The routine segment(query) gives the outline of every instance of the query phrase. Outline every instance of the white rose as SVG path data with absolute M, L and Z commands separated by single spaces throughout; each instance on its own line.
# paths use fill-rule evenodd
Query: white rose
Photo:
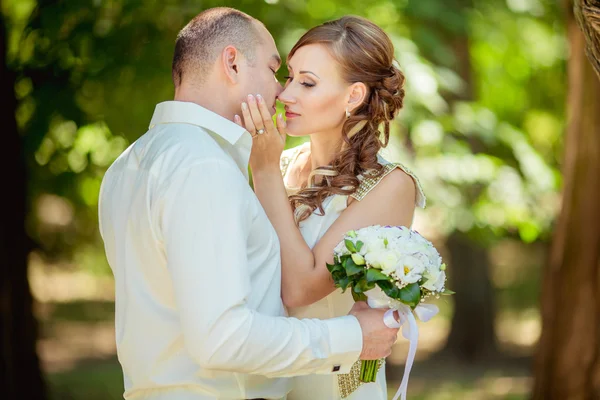
M 426 279 L 425 283 L 421 286 L 431 291 L 439 292 L 443 291 L 445 284 L 446 276 L 444 271 L 436 269 L 430 269 L 425 272 L 424 276 Z
M 390 274 L 396 270 L 401 258 L 401 254 L 394 250 L 386 250 L 381 253 L 380 259 L 382 272 L 387 275 Z
M 422 260 L 418 258 L 411 255 L 406 255 L 400 259 L 396 269 L 396 275 L 399 276 L 404 283 L 413 283 L 418 282 L 421 278 L 426 269 L 425 265 Z
M 382 252 L 386 251 L 386 247 L 383 239 L 378 237 L 367 241 L 362 243 L 365 243 L 362 250 L 364 250 L 366 255 L 367 251 L 368 253 L 375 252 Z
M 379 252 L 368 252 L 364 257 L 367 264 L 372 267 L 377 269 L 381 269 L 382 268 L 381 257 L 381 253 Z

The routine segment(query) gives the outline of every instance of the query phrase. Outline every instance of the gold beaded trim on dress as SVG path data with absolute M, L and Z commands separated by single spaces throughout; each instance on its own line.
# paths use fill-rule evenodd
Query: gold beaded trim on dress
M 302 145 L 286 150 L 282 153 L 282 154 L 280 158 L 280 168 L 282 176 L 283 177 L 285 176 L 288 168 L 290 164 L 296 157 L 299 152 L 300 152 Z
M 359 360 L 353 364 L 348 374 L 338 374 L 337 378 L 338 380 L 338 387 L 341 398 L 343 399 L 349 396 L 364 383 L 359 380 L 360 375 L 361 361 Z M 382 367 L 385 361 L 384 359 L 378 359 L 377 372 Z
M 380 176 L 374 177 L 370 177 L 367 175 L 363 176 L 359 186 L 355 193 L 350 196 L 360 201 L 387 175 L 392 172 L 396 168 L 400 168 L 414 180 L 417 190 L 416 205 L 424 209 L 426 203 L 426 199 L 422 187 L 418 178 L 410 169 L 399 163 L 390 163 L 383 165 L 384 171 Z
M 414 181 L 417 189 L 416 204 L 418 207 L 425 208 L 426 202 L 426 198 L 420 182 L 417 176 L 407 167 L 400 163 L 388 163 L 383 165 L 384 171 L 379 177 L 370 177 L 366 174 L 360 178 L 361 180 L 360 184 L 356 192 L 350 196 L 360 201 L 387 175 L 392 172 L 395 168 L 399 168 L 411 177 Z M 301 149 L 302 145 L 284 151 L 280 159 L 280 167 L 283 178 L 284 177 L 291 162 L 294 160 Z

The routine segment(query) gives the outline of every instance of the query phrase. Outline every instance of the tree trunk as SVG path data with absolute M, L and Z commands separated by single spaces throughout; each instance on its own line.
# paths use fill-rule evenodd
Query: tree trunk
M 490 278 L 490 263 L 487 250 L 478 245 L 464 234 L 457 231 L 448 238 L 447 245 L 450 255 L 452 269 L 449 286 L 456 293 L 453 297 L 455 306 L 450 332 L 443 353 L 468 362 L 477 362 L 496 354 L 497 342 L 494 330 L 495 313 L 494 294 Z
M 4 150 L 0 159 L 0 169 L 6 179 L 3 197 L 3 214 L 0 226 L 0 258 L 2 265 L 0 276 L 0 342 L 1 346 L 0 389 L 0 397 L 5 400 L 21 399 L 46 400 L 45 388 L 36 351 L 36 324 L 32 309 L 32 299 L 27 277 L 27 266 L 28 240 L 25 229 L 26 206 L 27 196 L 26 168 L 22 145 L 15 118 L 16 100 L 14 90 L 15 74 L 7 68 L 7 31 L 2 13 L 0 11 L 0 92 Z
M 570 44 L 570 58 L 568 62 L 568 79 L 569 89 L 567 101 L 568 119 L 563 170 L 564 182 L 562 209 L 555 230 L 548 264 L 543 277 L 541 307 L 543 328 L 537 351 L 534 368 L 535 381 L 532 399 L 574 399 L 600 399 L 600 161 L 600 82 L 584 52 L 585 40 L 569 6 L 568 13 L 568 36 Z

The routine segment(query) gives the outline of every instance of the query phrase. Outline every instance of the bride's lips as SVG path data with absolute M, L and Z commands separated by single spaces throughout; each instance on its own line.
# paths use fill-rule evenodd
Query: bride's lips
M 286 111 L 286 113 L 285 114 L 287 119 L 295 118 L 296 117 L 300 116 L 300 114 L 297 114 L 290 111 Z

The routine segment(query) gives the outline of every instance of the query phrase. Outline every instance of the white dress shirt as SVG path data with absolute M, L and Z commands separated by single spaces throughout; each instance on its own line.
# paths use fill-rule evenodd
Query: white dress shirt
M 116 294 L 116 337 L 118 357 L 123 369 L 126 399 L 173 400 L 251 399 L 256 398 L 283 399 L 291 387 L 287 377 L 314 373 L 327 374 L 348 371 L 361 352 L 362 335 L 359 323 L 352 315 L 327 320 L 286 318 L 280 295 L 281 271 L 278 236 L 247 182 L 247 167 L 252 141 L 249 133 L 232 122 L 193 103 L 171 101 L 158 104 L 148 131 L 127 149 L 110 167 L 102 182 L 99 205 L 100 229 L 109 263 L 115 276 Z

